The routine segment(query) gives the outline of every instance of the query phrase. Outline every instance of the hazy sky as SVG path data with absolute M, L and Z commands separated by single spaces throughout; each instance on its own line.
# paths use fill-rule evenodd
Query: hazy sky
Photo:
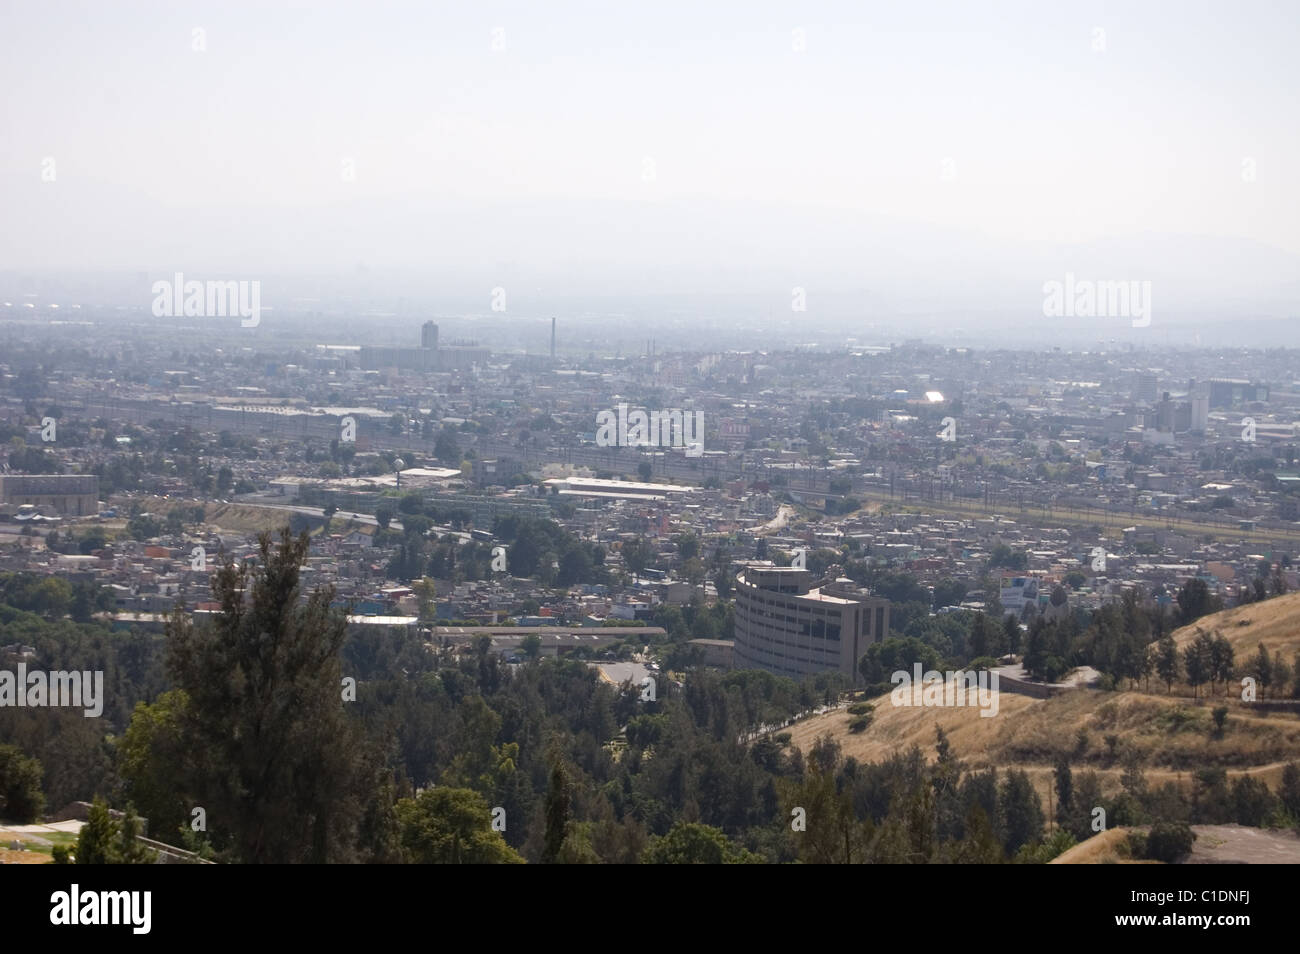
M 1276 277 L 1283 281 L 1300 248 L 1300 6 L 1295 3 L 1021 3 L 491 3 L 67 2 L 2 0 L 0 20 L 0 268 L 55 266 L 130 268 L 373 265 L 508 265 L 531 261 L 671 267 L 674 251 L 707 268 L 710 243 L 671 232 L 679 209 L 684 232 L 721 228 L 720 264 L 818 255 L 821 222 L 889 234 L 907 222 L 919 247 L 932 226 L 991 243 L 1135 241 L 1150 233 L 1237 239 L 1283 251 Z M 781 212 L 739 214 L 733 230 L 710 220 L 769 206 Z M 640 236 L 644 215 L 664 234 Z M 790 245 L 788 222 L 809 231 Z M 41 179 L 51 157 L 55 181 Z

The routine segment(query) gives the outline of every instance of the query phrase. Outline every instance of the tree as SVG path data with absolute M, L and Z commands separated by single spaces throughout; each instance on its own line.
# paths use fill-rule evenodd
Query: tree
M 956 606 L 964 599 L 967 592 L 966 584 L 949 577 L 945 577 L 937 582 L 934 586 L 933 597 L 933 607 L 937 609 L 946 606 Z
M 1072 798 L 1073 809 L 1068 827 L 1072 835 L 1080 842 L 1094 834 L 1091 827 L 1094 808 L 1102 807 L 1102 786 L 1101 779 L 1095 771 L 1080 773 Z
M 395 510 L 391 503 L 385 502 L 378 505 L 376 508 L 375 516 L 378 526 L 383 529 L 388 529 L 395 514 Z
M 681 569 L 681 575 L 694 587 L 699 586 L 705 578 L 706 574 L 705 567 L 698 557 L 693 557 L 683 562 Z
M 1291 682 L 1293 674 L 1292 667 L 1286 662 L 1280 650 L 1275 652 L 1272 664 L 1272 681 L 1277 688 L 1274 692 L 1285 692 L 1287 684 Z
M 0 745 L 0 816 L 18 824 L 30 824 L 38 820 L 43 811 L 45 800 L 41 786 L 43 774 L 41 763 L 37 759 L 26 756 L 17 747 L 10 745 Z
M 1194 576 L 1185 582 L 1176 596 L 1182 624 L 1189 624 L 1206 615 L 1222 608 L 1221 602 L 1210 593 L 1207 582 Z
M 524 859 L 507 844 L 501 832 L 492 830 L 492 815 L 482 795 L 470 789 L 440 786 L 421 792 L 417 797 L 399 800 L 395 808 L 399 829 L 399 838 L 404 861 L 421 864 L 522 864 Z
M 653 552 L 649 544 L 642 537 L 638 537 L 623 543 L 620 550 L 625 565 L 633 576 L 639 576 L 647 567 L 653 558 Z
M 1179 678 L 1181 670 L 1181 662 L 1176 642 L 1171 634 L 1167 634 L 1157 642 L 1156 665 L 1156 671 L 1161 679 L 1167 683 L 1167 692 L 1171 691 L 1173 682 Z
M 1251 657 L 1249 669 L 1256 679 L 1261 689 L 1266 691 L 1273 682 L 1273 662 L 1264 644 L 1260 642 L 1255 656 Z
M 1056 811 L 1055 810 L 1057 824 L 1064 828 L 1068 825 L 1074 810 L 1073 797 L 1073 783 L 1072 774 L 1068 758 L 1063 755 L 1057 758 L 1054 770 L 1054 781 L 1057 798 Z
M 444 427 L 439 433 L 435 443 L 434 456 L 446 466 L 459 466 L 461 462 L 461 451 L 453 430 L 449 427 Z
M 561 759 L 554 756 L 545 805 L 545 829 L 542 859 L 543 863 L 552 863 L 558 860 L 560 849 L 567 833 L 569 814 L 569 796 L 567 776 Z
M 536 660 L 540 657 L 541 645 L 541 637 L 535 634 L 527 634 L 520 640 L 520 649 L 529 660 Z
M 119 835 L 119 827 L 112 818 L 105 802 L 97 796 L 90 809 L 87 820 L 79 832 L 75 852 L 76 863 L 80 865 L 103 864 L 111 863 L 115 848 L 115 842 Z
M 1214 691 L 1215 667 L 1215 640 L 1210 634 L 1198 630 L 1187 651 L 1197 658 L 1200 672 L 1202 676 L 1202 682 L 1210 682 L 1212 693 Z
M 710 566 L 711 576 L 719 599 L 725 600 L 729 597 L 733 583 L 730 566 L 730 562 L 726 550 L 721 546 L 717 546 L 714 551 Z
M 412 589 L 417 601 L 417 615 L 422 620 L 429 620 L 434 618 L 437 591 L 435 579 L 425 576 L 418 581 L 412 584 Z
M 976 613 L 972 622 L 969 638 L 970 655 L 977 658 L 989 655 L 990 638 L 987 617 L 981 612 Z
M 1280 800 L 1283 808 L 1293 821 L 1300 822 L 1300 765 L 1295 762 L 1289 762 L 1284 766 L 1279 794 Z
M 1004 618 L 1003 631 L 1003 639 L 1007 652 L 1014 655 L 1019 654 L 1022 633 L 1019 622 L 1015 614 L 1009 614 Z
M 1147 837 L 1146 850 L 1146 858 L 1172 863 L 1176 862 L 1191 851 L 1196 835 L 1186 823 L 1157 822 L 1152 827 Z
M 651 462 L 644 460 L 638 463 L 637 468 L 638 475 L 643 482 L 650 482 L 652 477 L 653 472 Z
M 1210 660 L 1206 646 L 1199 635 L 1184 651 L 1183 665 L 1188 683 L 1193 689 L 1196 699 L 1198 687 L 1210 680 Z
M 189 819 L 189 807 L 192 803 L 177 786 L 177 780 L 185 777 L 187 753 L 182 733 L 182 723 L 189 700 L 183 689 L 162 693 L 153 704 L 137 703 L 119 748 L 119 769 L 133 803 L 138 805 L 150 824 L 153 837 L 172 844 L 179 844 L 178 833 Z
M 1019 769 L 1013 769 L 1008 772 L 999 796 L 1000 812 L 1004 821 L 1004 847 L 1008 855 L 1013 856 L 1023 845 L 1041 841 L 1044 821 L 1041 803 L 1026 773 Z
M 664 836 L 652 838 L 642 855 L 641 862 L 645 864 L 729 864 L 744 863 L 758 859 L 731 843 L 722 830 L 705 824 L 678 821 Z
M 1210 677 L 1212 682 L 1220 681 L 1225 683 L 1232 677 L 1235 655 L 1232 645 L 1222 634 L 1216 634 L 1209 646 L 1210 666 Z
M 119 836 L 113 863 L 124 864 L 149 864 L 155 861 L 155 852 L 139 841 L 143 826 L 132 805 L 128 804 L 125 814 L 119 825 Z
M 310 862 L 349 861 L 365 855 L 356 830 L 372 803 L 380 802 L 375 749 L 343 711 L 340 652 L 347 633 L 344 612 L 333 608 L 334 588 L 324 586 L 299 601 L 299 575 L 310 545 L 306 533 L 294 538 L 286 526 L 274 546 L 269 532 L 259 535 L 260 556 L 253 565 L 228 562 L 212 577 L 213 596 L 222 609 L 210 622 L 197 624 L 178 606 L 168 625 L 167 665 L 175 684 L 190 697 L 182 722 L 182 739 L 196 759 L 181 787 L 223 823 L 213 841 L 231 858 L 245 862 Z
M 1013 570 L 1024 570 L 1027 566 L 1027 554 L 1023 551 L 1012 551 L 1009 546 L 1004 543 L 998 543 L 991 549 L 988 564 L 989 568 L 1004 567 Z
M 90 809 L 86 823 L 79 833 L 74 855 L 77 865 L 98 864 L 149 864 L 154 862 L 154 852 L 138 841 L 142 823 L 129 804 L 121 822 L 113 818 L 106 803 L 97 796 Z

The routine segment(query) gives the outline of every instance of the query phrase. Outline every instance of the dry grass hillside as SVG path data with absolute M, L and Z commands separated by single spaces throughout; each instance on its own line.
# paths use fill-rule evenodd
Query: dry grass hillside
M 1160 864 L 1159 861 L 1133 860 L 1125 849 L 1128 836 L 1134 829 L 1120 827 L 1107 830 L 1072 847 L 1051 861 L 1050 864 Z
M 210 508 L 207 517 L 207 523 L 219 531 L 254 533 L 265 531 L 274 533 L 281 527 L 288 524 L 292 515 L 287 511 L 241 504 L 220 504 Z
M 1212 614 L 1176 631 L 1173 636 L 1180 648 L 1185 648 L 1195 637 L 1198 631 L 1221 634 L 1232 644 L 1239 662 L 1246 656 L 1256 651 L 1258 644 L 1262 641 L 1271 653 L 1281 651 L 1287 661 L 1300 649 L 1300 591 Z
M 998 714 L 983 718 L 977 708 L 893 707 L 887 694 L 874 700 L 876 707 L 873 723 L 862 733 L 849 732 L 850 715 L 841 711 L 806 719 L 788 728 L 794 745 L 807 752 L 816 739 L 829 732 L 841 745 L 844 755 L 863 761 L 877 761 L 918 744 L 928 759 L 933 757 L 937 725 L 947 733 L 954 753 L 971 767 L 1024 768 L 1046 802 L 1056 755 L 1070 753 L 1075 771 L 1096 770 L 1108 795 L 1119 791 L 1124 751 L 1137 751 L 1150 784 L 1159 785 L 1166 781 L 1189 787 L 1196 768 L 1221 765 L 1229 774 L 1251 773 L 1276 790 L 1286 761 L 1300 761 L 1300 718 L 1287 714 L 1264 715 L 1249 711 L 1238 701 L 1200 701 L 1145 692 L 1078 690 L 1045 700 L 1000 692 Z M 1229 716 L 1222 737 L 1216 735 L 1210 710 L 1219 703 L 1229 706 Z
M 842 747 L 843 755 L 874 762 L 917 745 L 932 760 L 938 725 L 944 727 L 955 755 L 972 767 L 1024 768 L 1046 802 L 1055 758 L 1069 753 L 1075 772 L 1096 770 L 1108 795 L 1119 791 L 1125 752 L 1137 752 L 1151 786 L 1169 781 L 1188 788 L 1197 769 L 1209 766 L 1224 768 L 1230 777 L 1249 773 L 1277 790 L 1285 763 L 1300 760 L 1300 718 L 1294 714 L 1253 710 L 1241 703 L 1235 684 L 1217 686 L 1212 694 L 1203 687 L 1196 701 L 1176 688 L 1170 696 L 1154 678 L 1148 691 L 1077 690 L 1044 700 L 1002 692 L 996 716 L 982 717 L 978 708 L 931 708 L 893 707 L 888 695 L 876 697 L 874 719 L 865 732 L 849 732 L 850 715 L 842 710 L 807 719 L 790 727 L 793 744 L 806 752 L 816 739 L 829 732 Z M 1233 644 L 1240 663 L 1263 641 L 1271 652 L 1281 650 L 1285 657 L 1300 648 L 1300 593 L 1296 593 L 1209 616 L 1175 634 L 1181 646 L 1194 638 L 1197 627 L 1223 633 Z M 1211 711 L 1220 705 L 1229 708 L 1223 733 L 1216 732 Z

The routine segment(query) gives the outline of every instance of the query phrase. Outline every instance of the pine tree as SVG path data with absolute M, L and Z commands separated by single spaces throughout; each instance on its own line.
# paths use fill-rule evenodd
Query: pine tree
M 74 856 L 77 864 L 81 865 L 104 864 L 112 863 L 115 847 L 115 841 L 119 835 L 119 827 L 110 814 L 106 803 L 96 796 L 91 806 L 87 820 L 79 832 Z
M 1223 635 L 1216 633 L 1210 647 L 1210 661 L 1211 681 L 1221 681 L 1225 683 L 1231 678 L 1235 659 L 1235 653 L 1231 644 Z
M 1178 679 L 1181 673 L 1181 661 L 1176 643 L 1172 635 L 1167 634 L 1157 642 L 1156 669 L 1159 676 L 1167 685 L 1167 693 L 1172 691 L 1172 683 Z
M 1041 803 L 1026 773 L 1020 769 L 1012 769 L 1008 773 L 1000 793 L 999 803 L 1005 828 L 1004 847 L 1008 856 L 1014 856 L 1021 846 L 1039 841 L 1042 837 L 1044 821 Z
M 286 526 L 274 547 L 269 534 L 262 534 L 256 567 L 227 563 L 213 576 L 211 588 L 222 610 L 210 624 L 195 625 L 179 606 L 169 625 L 168 666 L 178 687 L 190 697 L 181 720 L 181 738 L 196 758 L 181 786 L 220 823 L 214 839 L 229 858 L 249 863 L 356 861 L 362 851 L 357 830 L 368 804 L 380 798 L 377 745 L 369 745 L 343 709 L 340 651 L 347 634 L 344 613 L 331 608 L 333 587 L 318 589 L 299 602 L 299 574 L 310 545 L 305 533 L 295 539 Z
M 1193 689 L 1195 698 L 1199 687 L 1209 681 L 1211 672 L 1210 660 L 1207 648 L 1201 639 L 1205 636 L 1202 632 L 1184 652 L 1183 663 L 1188 683 Z
M 1273 683 L 1273 667 L 1272 660 L 1264 644 L 1261 641 L 1258 645 L 1258 651 L 1251 661 L 1251 670 L 1258 682 L 1261 689 L 1266 691 Z
M 1072 774 L 1068 758 L 1064 756 L 1059 756 L 1056 762 L 1054 772 L 1054 782 L 1057 796 L 1056 815 L 1057 824 L 1063 827 L 1067 827 L 1074 809 L 1073 800 L 1073 785 Z
M 132 805 L 128 804 L 124 817 L 120 824 L 119 836 L 114 859 L 117 864 L 149 864 L 155 861 L 155 853 L 137 839 L 142 833 L 142 824 Z
M 569 816 L 569 796 L 567 779 L 562 760 L 555 756 L 553 763 L 545 804 L 545 832 L 542 859 L 543 863 L 553 863 L 557 860 L 567 832 Z
M 976 614 L 972 623 L 969 639 L 970 653 L 973 659 L 988 655 L 989 645 L 988 623 L 984 614 L 981 612 Z
M 953 861 L 959 863 L 985 864 L 1002 863 L 1005 859 L 1003 850 L 997 839 L 987 815 L 980 803 L 972 803 L 965 817 L 965 836 L 956 846 L 953 856 Z
M 1009 614 L 1005 617 L 1003 626 L 1006 651 L 1013 655 L 1019 655 L 1022 634 L 1020 628 L 1019 622 L 1015 614 Z

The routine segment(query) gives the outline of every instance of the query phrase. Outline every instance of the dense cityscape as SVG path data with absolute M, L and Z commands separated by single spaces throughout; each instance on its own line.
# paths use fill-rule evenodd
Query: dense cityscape
M 10 1 L 0 16 L 0 671 L 0 890 L 20 939 L 79 930 L 182 944 L 284 928 L 305 943 L 380 942 L 378 922 L 450 924 L 482 911 L 514 925 L 582 893 L 581 867 L 540 884 L 538 866 L 617 865 L 632 878 L 666 865 L 780 866 L 804 887 L 806 866 L 864 865 L 876 920 L 1035 937 L 1162 927 L 1247 932 L 1287 902 L 1268 866 L 1300 864 L 1300 188 L 1298 16 L 1269 0 L 1201 4 L 853 3 L 443 4 Z M 627 880 L 595 904 L 670 928 Z M 965 902 L 978 926 L 931 917 L 939 900 Z M 412 865 L 516 866 L 456 870 L 453 884 Z

